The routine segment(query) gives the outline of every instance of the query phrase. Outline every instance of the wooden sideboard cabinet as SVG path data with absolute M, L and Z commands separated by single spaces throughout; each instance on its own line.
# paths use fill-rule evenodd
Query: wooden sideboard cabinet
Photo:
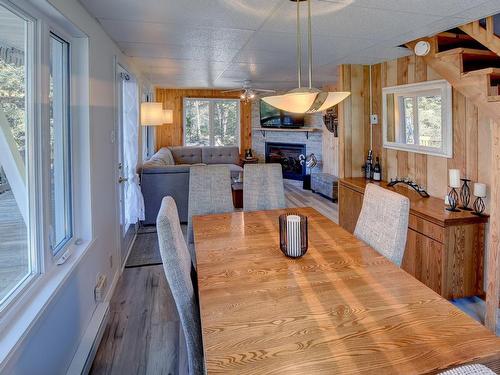
M 423 198 L 412 190 L 404 186 L 388 187 L 386 182 L 379 182 L 378 185 L 406 196 L 410 199 L 410 210 L 407 241 L 402 268 L 426 285 L 447 299 L 458 298 L 483 294 L 483 274 L 485 227 L 489 217 L 479 217 L 467 211 L 453 212 L 446 211 L 443 200 L 434 197 Z M 339 180 L 339 224 L 351 233 L 354 231 L 362 205 L 364 190 L 368 182 L 363 178 L 348 178 Z

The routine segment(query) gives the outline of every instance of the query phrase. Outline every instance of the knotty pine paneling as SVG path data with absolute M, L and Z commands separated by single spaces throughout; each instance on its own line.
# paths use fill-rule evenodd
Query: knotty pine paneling
M 372 127 L 372 147 L 375 156 L 381 157 L 384 179 L 400 176 L 408 176 L 426 187 L 432 196 L 443 197 L 447 192 L 447 183 L 448 169 L 457 168 L 461 170 L 461 174 L 475 181 L 480 181 L 490 185 L 490 158 L 491 141 L 489 137 L 489 119 L 469 100 L 457 91 L 453 90 L 452 100 L 453 120 L 453 158 L 448 158 L 431 156 L 410 152 L 390 150 L 382 148 L 382 88 L 398 85 L 442 79 L 435 71 L 428 66 L 421 57 L 409 56 L 371 66 L 373 111 L 379 118 L 379 124 Z M 369 115 L 364 100 L 369 100 L 370 88 L 365 76 L 362 72 L 370 72 L 370 66 L 344 65 L 340 69 L 340 89 L 352 92 L 351 98 L 340 105 L 340 150 L 344 150 L 339 158 L 340 162 L 339 169 L 344 171 L 344 177 L 357 176 L 366 156 L 366 148 L 370 140 Z M 361 87 L 365 89 L 365 93 L 360 92 Z M 364 136 L 363 140 L 355 139 Z M 359 124 L 365 120 L 364 126 Z
M 203 89 L 184 89 L 162 88 L 156 88 L 156 101 L 163 103 L 164 109 L 173 109 L 173 124 L 164 125 L 156 128 L 156 149 L 167 146 L 179 146 L 183 144 L 183 98 L 239 98 L 239 92 L 233 93 L 222 93 L 223 90 Z M 241 146 L 240 150 L 242 154 L 246 148 L 252 148 L 251 125 L 251 103 L 240 102 L 240 132 Z

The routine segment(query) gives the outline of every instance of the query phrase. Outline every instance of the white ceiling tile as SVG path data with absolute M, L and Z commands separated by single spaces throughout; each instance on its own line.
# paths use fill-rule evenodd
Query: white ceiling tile
M 238 51 L 235 49 L 230 49 L 192 46 L 186 45 L 163 45 L 157 44 L 135 43 L 122 42 L 118 44 L 124 53 L 129 56 L 136 57 L 150 57 L 159 58 L 182 59 L 189 59 L 208 62 L 216 61 L 220 62 L 231 61 Z
M 111 37 L 117 42 L 149 43 L 166 44 L 180 44 L 194 46 L 238 49 L 242 47 L 252 35 L 253 31 L 247 30 L 220 28 L 207 28 L 193 27 L 178 23 L 167 24 L 163 23 L 125 22 L 105 19 L 100 21 Z
M 314 3 L 314 18 L 312 28 L 314 34 L 318 34 L 338 37 L 342 36 L 358 38 L 375 38 L 379 40 L 389 39 L 397 34 L 417 28 L 437 20 L 443 17 L 388 10 L 358 7 L 350 5 L 322 1 Z M 287 2 L 282 4 L 281 9 L 268 19 L 262 28 L 263 31 L 269 31 L 294 32 L 295 28 L 294 18 L 295 14 L 293 3 Z
M 102 18 L 135 21 L 170 23 L 182 23 L 187 26 L 202 27 L 215 27 L 257 29 L 261 23 L 281 0 L 80 0 L 85 7 L 97 18 Z
M 351 5 L 357 7 L 364 7 L 376 9 L 381 9 L 417 13 L 429 15 L 446 16 L 453 14 L 462 12 L 478 5 L 488 0 L 404 0 L 353 0 Z M 321 0 L 325 2 L 330 0 Z
M 451 13 L 450 15 L 457 17 L 464 18 L 468 20 L 469 22 L 475 20 L 488 16 L 500 13 L 500 0 L 489 0 L 478 5 L 466 11 L 458 13 Z

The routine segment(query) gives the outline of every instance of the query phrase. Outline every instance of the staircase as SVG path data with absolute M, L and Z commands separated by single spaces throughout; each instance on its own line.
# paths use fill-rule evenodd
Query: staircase
M 500 24 L 500 17 L 492 16 L 482 21 L 476 21 L 446 32 L 438 34 L 430 38 L 422 38 L 431 44 L 431 52 L 424 59 L 437 73 L 450 82 L 453 87 L 471 100 L 494 120 L 500 119 L 500 38 L 496 33 L 500 33 L 500 30 L 495 30 L 495 22 Z M 407 44 L 412 50 L 418 40 Z

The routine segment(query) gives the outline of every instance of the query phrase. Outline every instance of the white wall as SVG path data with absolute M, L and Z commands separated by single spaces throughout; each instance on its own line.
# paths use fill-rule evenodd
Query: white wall
M 48 0 L 55 7 L 77 27 L 89 37 L 90 113 L 90 151 L 91 163 L 90 180 L 92 204 L 88 209 L 92 212 L 94 242 L 77 266 L 16 350 L 4 368 L 5 374 L 48 374 L 52 375 L 65 373 L 96 310 L 97 305 L 94 301 L 93 291 L 97 273 L 108 275 L 108 290 L 111 282 L 120 272 L 120 264 L 117 240 L 117 229 L 115 179 L 115 162 L 116 156 L 115 145 L 111 143 L 111 134 L 114 128 L 115 118 L 114 89 L 115 55 L 119 62 L 133 73 L 134 69 L 128 64 L 126 59 L 96 21 L 86 11 L 77 0 Z M 113 256 L 113 268 L 110 267 L 110 256 Z

